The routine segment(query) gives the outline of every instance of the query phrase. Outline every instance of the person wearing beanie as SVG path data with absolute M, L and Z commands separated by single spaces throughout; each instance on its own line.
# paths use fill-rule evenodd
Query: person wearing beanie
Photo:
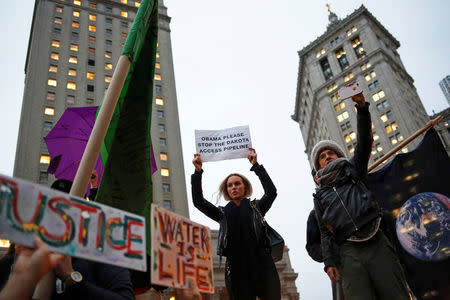
M 317 187 L 313 195 L 315 214 L 320 231 L 324 269 L 332 282 L 341 281 L 346 299 L 372 299 L 376 295 L 377 299 L 409 299 L 404 274 L 398 258 L 391 244 L 380 229 L 381 213 L 378 205 L 368 186 L 367 171 L 372 145 L 371 120 L 369 110 L 369 103 L 365 102 L 365 96 L 361 93 L 352 97 L 357 109 L 357 144 L 352 158 L 347 159 L 343 150 L 336 142 L 329 140 L 320 141 L 314 147 L 311 153 L 311 158 L 315 172 L 314 177 Z

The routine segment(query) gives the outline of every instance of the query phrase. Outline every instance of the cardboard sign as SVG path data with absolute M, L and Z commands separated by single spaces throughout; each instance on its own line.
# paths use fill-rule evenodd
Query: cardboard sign
M 220 130 L 195 130 L 196 148 L 196 152 L 199 153 L 203 162 L 242 158 L 246 158 L 249 152 L 248 148 L 252 147 L 250 135 L 249 126 L 241 126 Z
M 211 237 L 209 228 L 200 224 L 193 222 L 189 219 L 152 204 L 151 213 L 152 260 L 151 273 L 152 284 L 154 284 L 178 288 L 189 288 L 189 280 L 200 292 L 207 293 L 214 293 L 213 267 L 211 241 Z
M 39 236 L 48 246 L 50 250 L 73 256 L 138 270 L 146 272 L 146 260 L 145 221 L 143 217 L 77 197 L 33 183 L 18 179 L 0 175 L 0 237 L 9 239 L 16 243 L 33 247 L 35 235 Z

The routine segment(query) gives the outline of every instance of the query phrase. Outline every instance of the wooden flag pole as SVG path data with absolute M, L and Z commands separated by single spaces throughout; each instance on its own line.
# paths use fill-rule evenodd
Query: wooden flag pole
M 370 166 L 369 165 L 368 172 L 369 172 L 376 168 L 378 166 L 385 161 L 394 154 L 413 140 L 418 136 L 429 129 L 430 128 L 436 126 L 443 119 L 442 116 L 439 116 L 434 119 L 429 121 L 424 127 L 416 131 L 415 133 L 391 150 L 377 161 Z
M 126 55 L 122 55 L 119 59 L 110 84 L 108 88 L 90 136 L 69 194 L 83 198 L 98 157 L 104 139 L 117 103 L 131 64 L 129 59 Z M 55 283 L 55 277 L 51 271 L 47 276 L 45 276 L 37 285 L 33 295 L 33 299 L 45 300 L 50 299 Z

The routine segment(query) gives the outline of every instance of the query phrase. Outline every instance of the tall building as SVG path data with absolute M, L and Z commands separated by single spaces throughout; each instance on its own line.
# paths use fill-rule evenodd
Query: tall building
M 439 86 L 440 86 L 448 102 L 448 103 L 450 107 L 450 75 L 447 75 L 446 77 L 439 82 Z
M 25 84 L 14 170 L 14 176 L 42 184 L 51 184 L 55 178 L 47 173 L 50 160 L 49 154 L 43 139 L 56 123 L 67 107 L 96 106 L 100 104 L 111 80 L 116 64 L 141 1 L 127 0 L 75 0 L 71 1 L 49 0 L 36 0 L 35 4 L 25 67 Z M 188 209 L 175 84 L 169 24 L 170 20 L 162 0 L 159 0 L 159 20 L 158 47 L 154 87 L 154 94 L 151 132 L 158 170 L 153 176 L 154 202 L 188 217 Z
M 400 142 L 425 125 L 429 119 L 413 84 L 413 80 L 406 70 L 397 51 L 400 44 L 392 35 L 365 7 L 362 6 L 343 19 L 339 19 L 331 10 L 327 30 L 315 40 L 298 52 L 300 58 L 295 109 L 291 118 L 299 124 L 308 157 L 311 162 L 310 153 L 315 144 L 322 139 L 332 139 L 339 143 L 349 156 L 354 151 L 356 143 L 356 112 L 352 101 L 340 99 L 337 91 L 348 83 L 359 82 L 367 101 L 370 102 L 370 111 L 372 118 L 374 143 L 370 163 L 376 161 Z M 414 148 L 421 139 L 417 139 L 401 150 L 405 152 Z

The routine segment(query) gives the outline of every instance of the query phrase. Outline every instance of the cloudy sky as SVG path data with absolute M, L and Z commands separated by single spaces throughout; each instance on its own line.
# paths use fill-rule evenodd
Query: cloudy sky
M 294 111 L 298 61 L 297 52 L 325 31 L 328 20 L 325 0 L 308 1 L 304 0 L 230 0 L 226 1 L 196 0 L 165 0 L 171 18 L 172 41 L 187 188 L 193 168 L 191 162 L 194 151 L 194 129 L 219 129 L 248 124 L 251 130 L 253 145 L 257 149 L 259 161 L 264 164 L 278 189 L 278 197 L 267 217 L 269 223 L 283 235 L 289 248 L 293 268 L 298 273 L 297 286 L 302 299 L 329 299 L 331 291 L 329 281 L 320 264 L 313 262 L 305 252 L 305 222 L 312 205 L 313 184 L 303 142 L 298 125 L 290 117 Z M 445 0 L 420 1 L 416 0 L 329 1 L 333 11 L 342 19 L 363 4 L 400 42 L 399 52 L 407 71 L 415 79 L 415 85 L 428 113 L 449 107 L 438 85 L 439 80 L 450 73 L 450 41 L 448 37 L 450 26 L 450 2 Z M 0 99 L 0 120 L 2 143 L 0 150 L 0 173 L 12 175 L 23 91 L 24 67 L 34 0 L 2 1 L 0 12 L 0 28 L 4 28 L 2 38 L 0 85 L 2 92 Z M 245 159 L 231 161 L 206 163 L 204 167 L 204 195 L 215 202 L 217 188 L 221 180 L 230 172 L 239 172 L 249 176 L 255 188 L 254 197 L 262 196 L 262 189 L 256 177 L 249 172 L 250 164 Z M 191 219 L 214 228 L 219 227 L 190 205 Z M 191 203 L 190 190 L 187 199 Z

